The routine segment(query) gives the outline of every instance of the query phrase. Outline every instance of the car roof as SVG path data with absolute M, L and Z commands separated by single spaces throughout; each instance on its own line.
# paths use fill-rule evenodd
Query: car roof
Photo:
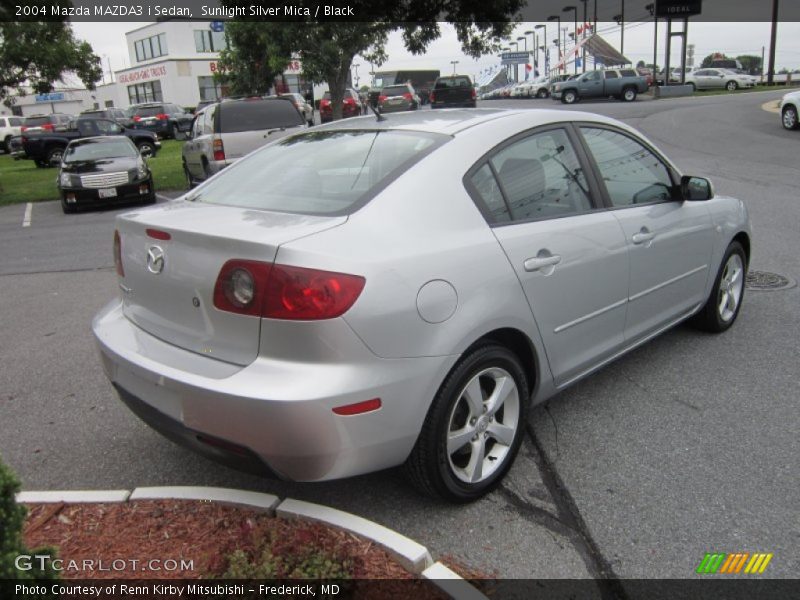
M 117 135 L 113 135 L 109 136 L 96 136 L 84 137 L 70 141 L 68 145 L 79 145 L 88 142 L 103 142 L 101 143 L 117 142 L 121 140 L 124 140 L 132 144 L 134 143 L 127 136 Z
M 478 108 L 474 109 L 441 109 L 434 111 L 411 111 L 386 115 L 378 122 L 374 116 L 368 116 L 345 119 L 315 127 L 314 131 L 327 130 L 393 130 L 416 131 L 453 135 L 480 125 L 500 119 L 514 119 L 520 123 L 520 131 L 550 123 L 570 121 L 586 121 L 619 124 L 616 120 L 590 113 L 567 111 L 552 109 L 521 109 Z

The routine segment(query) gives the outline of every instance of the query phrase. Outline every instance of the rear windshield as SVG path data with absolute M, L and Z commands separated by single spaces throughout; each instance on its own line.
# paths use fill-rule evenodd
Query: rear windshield
M 382 89 L 382 94 L 388 96 L 401 96 L 406 93 L 410 93 L 408 87 L 404 85 L 398 86 L 392 86 L 386 87 Z
M 349 214 L 390 182 L 439 145 L 448 140 L 447 136 L 422 132 L 388 131 L 348 131 L 314 131 L 289 137 L 267 146 L 229 167 L 203 185 L 191 198 L 210 203 L 284 212 L 320 215 L 334 215 Z
M 133 115 L 143 117 L 155 116 L 159 114 L 165 114 L 165 107 L 160 105 L 158 106 L 141 107 L 133 109 Z
M 46 124 L 51 123 L 51 116 L 43 116 L 41 117 L 27 117 L 25 121 L 25 125 L 29 127 L 34 126 L 38 126 Z
M 73 144 L 67 147 L 64 158 L 64 162 L 68 163 L 107 158 L 111 158 L 128 157 L 133 158 L 138 156 L 137 149 L 128 138 L 122 137 L 113 139 L 100 141 L 94 140 L 87 140 L 77 144 Z
M 451 78 L 441 78 L 436 81 L 435 85 L 435 89 L 439 89 L 457 87 L 471 87 L 471 83 L 468 77 L 453 77 Z
M 219 108 L 220 128 L 221 133 L 229 133 L 291 127 L 304 124 L 304 121 L 291 101 L 276 99 L 272 100 L 246 101 L 231 103 L 222 103 Z

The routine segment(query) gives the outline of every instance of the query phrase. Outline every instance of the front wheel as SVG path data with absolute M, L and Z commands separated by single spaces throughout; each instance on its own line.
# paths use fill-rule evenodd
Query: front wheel
M 736 90 L 738 89 L 738 85 L 736 81 L 729 81 L 726 85 L 726 89 L 731 92 Z
M 46 164 L 51 167 L 60 165 L 62 161 L 64 152 L 64 148 L 60 147 L 51 148 L 47 153 L 46 158 Z
M 687 84 L 690 86 L 692 93 L 696 92 L 696 84 L 691 82 Z
M 522 442 L 529 401 L 529 389 L 522 365 L 516 355 L 506 348 L 496 344 L 488 344 L 477 348 L 462 358 L 444 381 L 430 408 L 415 446 L 405 465 L 405 471 L 414 485 L 425 494 L 460 503 L 476 500 L 490 491 L 499 483 L 510 467 Z
M 622 96 L 622 100 L 626 102 L 631 102 L 636 100 L 637 94 L 637 89 L 628 87 L 623 91 Z
M 545 89 L 541 89 L 537 91 L 536 97 L 540 99 L 543 99 L 548 97 L 548 91 Z
M 562 94 L 562 98 L 561 99 L 563 103 L 568 104 L 573 104 L 577 102 L 578 96 L 576 92 L 571 90 L 568 90 Z
M 150 142 L 145 141 L 137 143 L 137 147 L 140 153 L 144 157 L 155 157 L 155 146 Z
M 3 144 L 3 148 L 6 154 L 10 154 L 11 152 L 10 145 L 10 141 L 12 136 L 7 136 L 4 141 Z
M 798 120 L 798 113 L 797 109 L 793 106 L 787 106 L 783 109 L 782 116 L 782 123 L 784 128 L 788 130 L 792 130 L 797 129 L 799 125 Z
M 747 265 L 746 255 L 742 246 L 738 241 L 733 241 L 728 247 L 724 256 L 712 290 L 705 305 L 698 314 L 693 317 L 692 324 L 699 329 L 714 333 L 719 333 L 725 331 L 733 324 L 737 317 L 740 309 L 744 294 Z

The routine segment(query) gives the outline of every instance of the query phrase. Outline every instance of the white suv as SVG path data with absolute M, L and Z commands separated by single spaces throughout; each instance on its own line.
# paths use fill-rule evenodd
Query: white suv
M 20 129 L 24 122 L 24 118 L 16 116 L 0 116 L 0 147 L 4 150 L 6 154 L 10 153 L 10 141 L 12 137 L 18 136 L 22 133 Z
M 781 120 L 784 128 L 789 130 L 796 129 L 800 126 L 798 119 L 798 114 L 800 110 L 800 91 L 796 91 L 785 94 L 782 98 L 780 105 Z

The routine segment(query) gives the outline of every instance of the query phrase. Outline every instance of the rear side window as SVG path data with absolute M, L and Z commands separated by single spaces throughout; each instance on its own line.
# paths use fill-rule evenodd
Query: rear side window
M 450 78 L 441 78 L 435 82 L 435 89 L 443 89 L 457 87 L 471 87 L 471 83 L 468 77 L 452 77 Z
M 614 71 L 606 71 L 605 74 L 605 78 L 607 79 L 611 79 L 618 78 L 618 74 Z
M 490 161 L 497 174 L 513 220 L 526 220 L 576 214 L 592 209 L 587 181 L 570 141 L 563 129 L 554 129 L 530 136 L 499 151 Z
M 277 99 L 273 100 L 246 101 L 231 103 L 224 103 L 219 106 L 220 133 L 230 133 L 299 126 L 305 123 L 291 101 Z
M 639 74 L 634 70 L 630 69 L 625 69 L 621 71 L 622 76 L 625 77 L 635 77 Z
M 335 215 L 348 214 L 360 206 L 386 185 L 449 138 L 443 135 L 420 132 L 390 131 L 313 131 L 292 136 L 266 146 L 221 172 L 196 192 L 194 198 L 202 202 L 284 212 L 320 215 Z

